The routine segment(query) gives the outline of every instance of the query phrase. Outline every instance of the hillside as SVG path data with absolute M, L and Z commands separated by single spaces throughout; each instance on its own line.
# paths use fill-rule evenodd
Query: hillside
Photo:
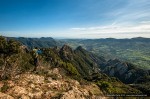
M 32 48 L 36 46 L 40 48 L 46 48 L 58 46 L 60 47 L 64 45 L 64 44 L 68 44 L 70 46 L 75 49 L 76 48 L 79 46 L 81 46 L 87 50 L 101 57 L 101 56 L 105 57 L 106 60 L 113 59 L 117 58 L 121 60 L 126 61 L 138 66 L 138 68 L 145 69 L 150 69 L 150 51 L 149 53 L 150 45 L 150 39 L 148 38 L 144 38 L 138 37 L 140 38 L 124 39 L 115 39 L 111 38 L 103 39 L 70 39 L 56 40 L 50 37 L 34 38 L 28 38 L 21 37 L 17 38 L 12 38 L 20 42 L 25 45 L 29 48 Z
M 1 98 L 7 97 L 10 99 L 16 98 L 21 98 L 25 99 L 32 98 L 48 98 L 55 99 L 53 98 L 64 99 L 70 99 L 70 97 L 77 99 L 86 99 L 90 97 L 94 99 L 99 98 L 107 98 L 106 95 L 117 94 L 134 94 L 132 95 L 143 94 L 137 87 L 133 88 L 126 84 L 122 83 L 118 78 L 110 77 L 103 73 L 103 71 L 100 67 L 105 65 L 108 63 L 103 57 L 99 57 L 85 50 L 81 46 L 73 50 L 69 46 L 65 45 L 63 47 L 41 48 L 43 53 L 39 56 L 39 66 L 36 72 L 32 72 L 34 66 L 33 63 L 33 59 L 30 51 L 28 51 L 26 46 L 24 46 L 18 42 L 11 40 L 7 40 L 1 36 L 0 41 L 0 49 L 1 53 L 0 62 L 0 68 L 1 72 L 0 73 L 1 77 L 0 86 L 1 91 L 0 96 Z M 141 82 L 137 78 L 137 82 Z M 146 94 L 147 92 L 142 91 Z
M 57 62 L 55 61 L 54 60 L 57 59 L 55 56 L 51 56 L 55 58 L 50 64 L 49 61 L 51 60 L 47 60 L 48 57 L 44 55 L 40 55 L 39 60 L 40 64 L 36 72 L 32 71 L 34 67 L 33 63 L 33 59 L 31 54 L 24 45 L 21 45 L 20 43 L 13 40 L 7 40 L 6 38 L 0 37 L 0 49 L 1 53 L 0 62 L 0 76 L 1 74 L 0 81 L 0 98 L 5 99 L 3 98 L 12 99 L 20 98 L 25 99 L 42 99 L 40 98 L 49 99 L 71 99 L 69 98 L 76 99 L 84 99 L 88 97 L 94 98 L 98 97 L 104 99 L 106 99 L 105 98 L 102 92 L 96 84 L 82 80 L 83 79 L 79 80 L 74 79 L 70 76 L 68 75 L 76 75 L 72 69 L 76 69 L 72 65 L 71 68 L 65 66 L 71 66 L 68 64 L 64 66 L 66 67 L 62 67 L 59 63 L 57 67 L 56 66 Z
M 72 39 L 61 40 L 66 43 L 73 48 L 76 48 L 77 46 L 81 46 L 87 50 L 99 56 L 104 56 L 107 60 L 112 59 L 118 58 L 119 59 L 124 61 L 131 62 L 133 64 L 138 66 L 138 68 L 146 69 L 150 69 L 150 50 L 149 52 L 150 46 L 150 39 L 148 38 L 144 38 L 138 37 L 140 38 L 124 39 L 116 39 L 112 38 L 102 39 L 76 39 L 72 40 Z
M 32 48 L 36 46 L 36 47 L 41 48 L 47 48 L 51 47 L 58 46 L 61 44 L 52 38 L 50 37 L 33 38 L 29 38 L 21 37 L 16 38 L 14 37 L 10 37 L 7 39 L 13 39 L 18 41 L 21 42 L 21 43 L 29 48 Z
M 131 62 L 133 64 L 138 66 L 138 68 L 146 69 L 150 69 L 150 55 L 149 51 L 150 47 L 150 39 L 148 38 L 144 38 L 138 37 L 140 38 L 124 39 L 115 39 L 111 38 L 103 39 L 72 39 L 54 40 L 54 39 L 50 37 L 34 38 L 28 38 L 20 37 L 18 38 L 13 38 L 18 41 L 25 45 L 29 48 L 31 49 L 36 46 L 36 47 L 41 48 L 46 48 L 58 46 L 60 47 L 64 45 L 64 44 L 68 44 L 70 46 L 75 49 L 76 48 L 79 46 L 81 46 L 87 50 L 101 57 L 101 56 L 105 57 L 106 60 L 112 59 L 116 59 L 117 58 L 123 61 Z M 7 39 L 13 39 L 11 38 L 9 38 Z

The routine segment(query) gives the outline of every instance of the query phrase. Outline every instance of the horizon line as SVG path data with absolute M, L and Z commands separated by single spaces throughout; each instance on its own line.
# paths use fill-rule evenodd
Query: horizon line
M 128 38 L 116 38 L 112 37 L 102 38 L 87 38 L 85 37 L 86 38 L 81 38 L 75 37 L 77 38 L 69 37 L 55 37 L 49 36 L 45 36 L 41 37 L 43 36 L 39 37 L 30 37 L 16 36 L 17 37 L 13 36 L 6 36 L 0 35 L 0 36 L 8 38 L 47 38 L 60 39 L 127 39 L 140 38 L 145 38 L 149 39 L 150 37 L 144 37 L 140 36 Z

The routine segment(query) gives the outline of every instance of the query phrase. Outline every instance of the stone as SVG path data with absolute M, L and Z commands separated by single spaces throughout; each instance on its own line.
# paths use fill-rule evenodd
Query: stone
M 42 76 L 37 75 L 33 74 L 25 74 L 20 77 L 21 79 L 21 83 L 25 85 L 26 84 L 28 84 L 28 82 L 32 82 L 37 84 L 42 83 L 44 83 L 45 78 Z
M 14 87 L 7 92 L 11 94 L 11 95 L 15 97 L 16 96 L 20 96 L 24 94 L 28 94 L 27 90 L 25 88 L 18 86 L 16 86 Z
M 0 92 L 0 99 L 14 99 L 12 96 L 5 94 Z
M 33 84 L 30 85 L 31 88 L 35 88 L 35 85 Z
M 27 95 L 24 95 L 24 93 L 21 97 L 21 99 L 29 99 L 31 98 Z
M 42 97 L 43 92 L 42 91 L 38 91 L 38 92 L 31 93 L 31 91 L 28 95 L 32 98 L 37 99 L 41 99 Z
M 81 91 L 76 87 L 72 87 L 72 89 L 67 92 L 64 92 L 61 97 L 60 99 L 88 99 L 86 98 L 90 95 L 89 94 L 87 90 L 83 90 Z

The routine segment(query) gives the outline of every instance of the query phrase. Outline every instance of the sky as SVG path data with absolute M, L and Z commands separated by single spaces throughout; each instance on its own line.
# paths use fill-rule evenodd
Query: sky
M 141 37 L 145 37 L 150 38 L 150 0 L 0 0 L 0 35 L 4 36 L 15 37 L 44 37 L 65 38 L 126 38 Z

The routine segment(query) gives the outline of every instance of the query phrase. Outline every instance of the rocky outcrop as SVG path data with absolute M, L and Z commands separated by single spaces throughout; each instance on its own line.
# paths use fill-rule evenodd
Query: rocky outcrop
M 68 45 L 64 45 L 60 50 L 59 52 L 62 59 L 67 60 L 73 60 L 73 52 L 72 47 L 71 49 Z
M 118 78 L 125 83 L 134 83 L 134 81 L 140 77 L 146 76 L 149 75 L 148 71 L 136 68 L 131 64 L 129 63 L 119 61 L 121 60 L 116 59 L 114 60 L 109 60 L 105 65 L 105 69 L 104 67 L 103 72 L 110 76 L 116 77 Z
M 89 97 L 89 96 L 92 97 L 88 94 L 90 93 L 86 90 L 80 90 L 76 87 L 72 87 L 72 89 L 67 92 L 64 92 L 61 97 L 60 99 L 85 99 Z
M 0 98 L 5 99 L 12 99 L 16 98 L 27 99 L 49 99 L 53 98 L 64 99 L 86 99 L 90 97 L 92 98 L 90 99 L 97 99 L 93 97 L 95 97 L 98 95 L 100 96 L 98 97 L 103 97 L 103 94 L 95 84 L 87 85 L 83 84 L 81 85 L 77 80 L 71 79 L 67 77 L 61 75 L 61 69 L 59 68 L 54 68 L 50 70 L 43 69 L 45 70 L 45 74 L 44 75 L 38 74 L 40 71 L 38 72 L 37 70 L 37 74 L 32 73 L 29 72 L 15 76 L 13 80 L 8 80 L 7 83 L 1 82 L 0 84 L 2 88 L 4 85 L 7 86 L 7 91 L 3 92 L 5 93 L 0 93 Z M 54 75 L 57 76 L 55 79 L 53 77 Z M 95 92 L 96 89 L 96 94 Z
M 108 66 L 104 69 L 104 73 L 105 72 L 111 76 L 120 75 L 120 76 L 127 72 L 128 68 L 127 64 L 125 63 L 116 63 L 116 64 L 112 66 Z M 117 73 L 118 73 L 118 74 L 117 75 Z

